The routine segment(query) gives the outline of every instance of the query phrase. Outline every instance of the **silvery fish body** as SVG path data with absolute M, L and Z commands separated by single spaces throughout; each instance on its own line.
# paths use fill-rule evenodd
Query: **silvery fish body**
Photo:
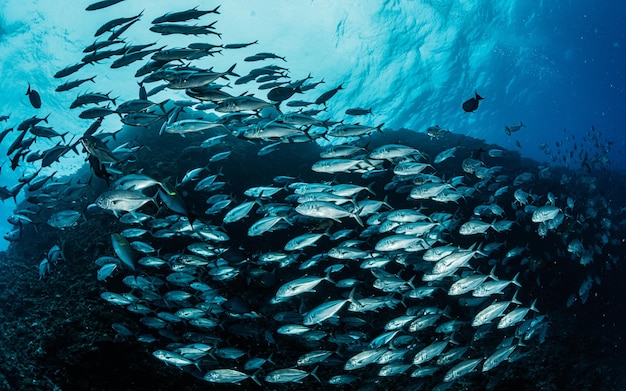
M 154 200 L 151 198 L 146 196 L 139 191 L 133 190 L 112 190 L 102 193 L 96 200 L 96 205 L 102 208 L 115 212 L 130 212 L 140 208 L 147 203 Z

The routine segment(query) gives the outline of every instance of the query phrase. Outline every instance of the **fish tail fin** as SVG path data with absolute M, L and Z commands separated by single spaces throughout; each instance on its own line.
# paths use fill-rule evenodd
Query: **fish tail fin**
M 356 200 L 356 194 L 352 199 L 352 203 L 354 207 L 354 211 L 350 214 L 358 223 L 361 227 L 365 227 L 364 226 L 363 222 L 359 215 L 362 209 L 363 208 L 359 206 Z
M 273 104 L 273 107 L 281 114 L 283 114 L 281 110 L 280 111 L 280 106 L 282 102 L 283 101 L 278 101 L 277 103 Z M 259 116 L 259 113 L 257 113 L 257 116 Z
M 225 73 L 225 74 L 237 77 L 239 77 L 241 76 L 233 72 L 237 64 L 235 62 Z
M 77 141 L 70 145 L 69 146 L 72 151 L 77 155 L 79 155 L 80 154 L 76 148 L 79 143 L 81 143 L 81 139 L 78 139 Z
M 310 134 L 309 132 L 313 125 L 310 125 L 304 129 L 303 132 L 308 139 L 312 141 L 314 141 L 314 139 Z
M 475 98 L 477 101 L 485 99 L 483 98 L 485 97 L 481 97 L 476 91 L 475 93 Z
M 488 276 L 490 278 L 494 280 L 494 281 L 498 281 L 499 280 L 495 274 L 496 265 L 494 265 Z
M 534 299 L 529 308 L 530 310 L 535 312 L 539 312 L 539 311 L 536 307 L 536 305 L 537 299 Z
M 517 295 L 518 291 L 516 291 L 512 299 L 511 298 L 511 303 L 517 304 L 519 305 L 523 304 L 517 299 Z
M 169 102 L 170 100 L 169 98 L 157 104 L 162 111 L 164 115 L 167 115 L 168 113 L 167 109 L 165 108 L 165 104 Z
M 382 134 L 383 133 L 382 129 L 382 125 L 383 127 L 385 123 L 381 123 L 380 125 L 376 126 L 376 130 Z
M 416 288 L 414 284 L 413 285 L 414 278 L 415 280 L 416 275 L 415 275 L 407 281 L 407 283 L 411 289 L 415 290 Z M 404 300 L 404 295 L 403 298 Z
M 264 368 L 259 368 L 256 372 L 251 375 L 250 378 L 257 384 L 261 387 L 262 387 L 262 385 L 258 378 L 257 379 L 257 374 L 261 372 L 263 369 Z
M 371 194 L 375 196 L 376 194 L 372 189 L 372 188 L 375 184 L 377 182 L 373 181 L 375 182 L 370 183 L 366 188 L 367 191 Z
M 354 286 L 350 292 L 348 297 L 347 300 L 349 302 L 354 303 L 358 305 L 360 305 L 360 302 L 354 298 L 354 295 L 356 290 L 356 286 Z
M 282 217 L 283 220 L 291 226 L 294 226 L 294 222 L 293 224 L 287 217 Z
M 330 269 L 328 273 L 327 272 L 326 280 L 330 282 L 331 283 L 336 286 L 337 284 L 337 282 L 331 278 L 330 277 Z
M 320 366 L 316 366 L 310 374 L 313 377 L 321 384 L 322 384 L 322 382 L 319 377 L 318 377 L 316 373 L 319 367 Z
M 510 282 L 513 284 L 519 287 L 523 286 L 517 281 L 519 277 L 519 271 L 514 277 L 512 281 Z

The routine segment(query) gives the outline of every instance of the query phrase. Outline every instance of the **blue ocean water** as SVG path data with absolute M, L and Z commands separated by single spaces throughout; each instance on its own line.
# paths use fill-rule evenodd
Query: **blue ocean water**
M 345 88 L 329 103 L 328 114 L 341 113 L 354 106 L 373 109 L 367 123 L 392 129 L 406 128 L 421 132 L 435 124 L 456 133 L 478 137 L 507 148 L 520 150 L 522 155 L 553 164 L 580 167 L 585 155 L 612 169 L 625 169 L 623 126 L 625 97 L 624 76 L 626 61 L 623 25 L 626 8 L 606 3 L 528 1 L 483 2 L 414 1 L 338 2 L 324 1 L 292 2 L 275 0 L 261 3 L 230 1 L 221 6 L 222 15 L 237 21 L 220 25 L 224 42 L 259 42 L 241 51 L 242 55 L 265 51 L 284 56 L 293 78 L 306 77 L 309 72 L 329 88 L 340 85 Z M 60 81 L 51 77 L 56 71 L 81 59 L 81 49 L 93 42 L 92 31 L 111 18 L 142 12 L 144 5 L 134 2 L 88 14 L 70 0 L 56 2 L 7 0 L 0 7 L 0 46 L 3 51 L 0 114 L 12 116 L 3 126 L 15 126 L 22 118 L 50 113 L 50 126 L 79 136 L 89 124 L 67 108 L 75 94 L 53 92 Z M 129 69 L 92 70 L 88 65 L 75 75 L 81 78 L 97 75 L 97 84 L 87 83 L 77 90 L 84 91 L 99 87 L 125 99 L 137 94 Z M 139 42 L 156 40 L 159 45 L 174 44 L 176 38 L 155 36 L 137 25 L 131 38 Z M 75 170 L 82 162 L 81 157 L 68 157 L 40 174 Z M 42 94 L 43 106 L 38 110 L 32 109 L 25 94 L 28 82 Z M 11 171 L 6 162 L 2 170 L 2 186 L 11 186 L 28 166 Z M 462 112 L 461 103 L 473 96 L 476 90 L 484 99 L 475 113 Z M 172 4 L 165 1 L 150 3 L 144 22 Z M 508 137 L 503 128 L 521 123 L 526 127 Z M 217 69 L 230 64 L 227 56 L 211 58 Z M 9 215 L 14 203 L 6 200 L 1 220 Z M 194 1 L 180 1 L 180 8 L 196 6 Z M 13 136 L 5 138 L 0 152 L 5 151 Z M 241 72 L 248 64 L 238 64 Z
M 580 166 L 583 159 L 570 156 L 583 150 L 611 169 L 623 169 L 626 165 L 623 149 L 625 45 L 622 26 L 626 16 L 626 7 L 582 1 L 552 2 L 541 1 L 471 2 L 423 1 L 332 2 L 328 1 L 292 2 L 276 0 L 254 4 L 244 1 L 230 1 L 221 7 L 222 15 L 237 21 L 220 25 L 225 42 L 250 42 L 258 40 L 258 45 L 242 49 L 242 54 L 253 54 L 261 50 L 284 55 L 293 77 L 305 77 L 309 72 L 330 88 L 341 84 L 345 89 L 329 103 L 329 114 L 343 113 L 347 108 L 356 106 L 373 109 L 368 123 L 422 131 L 435 124 L 453 132 L 477 137 L 519 151 L 525 156 L 555 164 Z M 59 81 L 51 77 L 55 72 L 82 57 L 81 49 L 91 43 L 93 29 L 111 18 L 142 12 L 144 5 L 130 2 L 122 9 L 113 7 L 88 15 L 75 2 L 67 0 L 56 2 L 7 0 L 0 5 L 0 46 L 4 54 L 0 68 L 2 73 L 0 115 L 11 115 L 5 126 L 14 126 L 20 118 L 50 113 L 50 124 L 60 131 L 78 135 L 88 126 L 88 121 L 80 120 L 68 108 L 74 93 L 54 93 Z M 97 85 L 124 99 L 136 95 L 136 88 L 128 70 L 92 70 L 88 65 L 76 75 L 82 78 L 96 75 Z M 70 156 L 54 166 L 43 170 L 42 174 L 77 169 L 83 158 Z M 43 106 L 38 111 L 31 107 L 25 94 L 28 82 L 42 94 Z M 476 112 L 468 114 L 460 109 L 462 102 L 472 97 L 475 91 L 485 98 Z M 2 170 L 2 185 L 11 186 L 27 167 L 19 167 L 13 172 L 6 162 Z M 145 10 L 146 19 L 172 4 L 158 1 Z M 135 28 L 132 40 L 156 40 L 145 29 Z M 521 122 L 527 126 L 510 136 L 506 135 L 503 128 Z M 227 56 L 212 59 L 217 69 L 229 63 Z M 6 200 L 2 216 L 3 222 L 13 207 L 12 200 Z M 156 42 L 161 45 L 175 43 L 175 38 L 159 37 Z M 195 6 L 194 1 L 180 1 L 179 7 Z M 594 141 L 582 140 L 592 128 Z M 3 141 L 2 152 L 12 140 L 10 135 Z M 96 89 L 88 82 L 80 91 Z M 247 64 L 237 64 L 242 72 Z

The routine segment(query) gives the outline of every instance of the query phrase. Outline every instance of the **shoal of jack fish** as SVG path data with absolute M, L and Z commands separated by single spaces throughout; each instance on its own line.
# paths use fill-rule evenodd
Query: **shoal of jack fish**
M 1 134 L 18 133 L 8 150 L 12 168 L 38 162 L 42 168 L 59 164 L 61 157 L 82 146 L 96 180 L 106 181 L 108 189 L 91 198 L 87 211 L 68 206 L 89 194 L 90 183 L 68 183 L 62 178 L 27 170 L 15 188 L 1 187 L 2 199 L 15 198 L 23 188 L 32 207 L 16 211 L 9 221 L 17 227 L 4 238 L 19 241 L 23 227 L 47 213 L 47 224 L 60 230 L 75 229 L 98 207 L 127 228 L 107 233 L 111 253 L 95 260 L 103 290 L 111 280 L 121 281 L 126 288 L 102 291 L 101 298 L 128 311 L 129 323 L 111 325 L 118 333 L 150 345 L 155 358 L 211 383 L 272 383 L 319 382 L 330 385 L 360 384 L 391 377 L 413 378 L 412 382 L 442 390 L 472 373 L 488 372 L 522 358 L 545 339 L 549 318 L 542 312 L 537 267 L 556 258 L 569 259 L 585 276 L 565 304 L 584 303 L 600 281 L 599 274 L 617 260 L 606 248 L 616 244 L 614 219 L 618 215 L 601 196 L 580 199 L 566 186 L 594 188 L 594 176 L 556 178 L 548 166 L 507 176 L 497 162 L 510 151 L 495 148 L 470 154 L 459 145 L 440 150 L 434 157 L 422 152 L 419 145 L 387 144 L 369 147 L 369 137 L 383 132 L 383 124 L 365 125 L 373 110 L 356 107 L 347 110 L 346 118 L 330 119 L 324 105 L 344 88 L 342 84 L 323 89 L 323 79 L 291 79 L 285 58 L 264 51 L 244 58 L 244 64 L 263 64 L 240 75 L 237 62 L 223 70 L 195 65 L 259 43 L 221 43 L 216 20 L 221 8 L 196 8 L 165 13 L 149 24 L 157 42 L 159 34 L 180 36 L 181 47 L 131 43 L 125 39 L 144 13 L 113 19 L 96 29 L 97 40 L 85 50 L 85 57 L 54 75 L 63 79 L 83 68 L 136 66 L 139 96 L 125 101 L 108 93 L 86 92 L 77 95 L 70 108 L 83 110 L 77 116 L 95 121 L 76 142 L 46 125 L 48 117 L 31 117 Z M 165 143 L 190 133 L 202 136 L 201 144 L 187 147 L 209 154 L 208 162 L 184 170 L 177 179 L 146 176 L 136 155 L 141 146 L 129 142 L 114 147 L 117 133 L 134 128 L 152 132 Z M 280 152 L 281 145 L 318 141 L 326 145 L 304 181 L 284 174 L 234 195 L 220 166 L 246 159 L 253 176 L 255 159 Z M 63 260 L 62 246 L 56 245 L 39 265 L 40 278 L 46 278 L 55 264 Z M 258 157 L 238 156 L 231 146 L 237 138 L 258 144 Z M 57 89 L 61 94 L 82 85 L 96 86 L 96 76 L 64 82 Z M 444 142 L 452 133 L 435 125 L 426 130 L 433 143 Z M 271 237 L 262 248 L 246 248 L 241 231 L 250 238 Z M 123 124 L 119 132 L 100 129 L 104 118 L 117 118 Z M 31 147 L 39 139 L 61 139 L 54 147 L 39 151 Z M 34 108 L 42 107 L 42 97 L 29 84 L 27 94 Z M 188 209 L 191 197 L 207 200 L 204 213 Z M 158 99 L 166 91 L 185 92 L 188 100 Z M 90 4 L 89 11 L 107 8 L 122 1 L 108 0 Z M 552 251 L 536 251 L 534 243 L 552 242 Z M 243 86 L 249 92 L 231 96 L 235 86 Z M 553 186 L 555 192 L 532 192 Z

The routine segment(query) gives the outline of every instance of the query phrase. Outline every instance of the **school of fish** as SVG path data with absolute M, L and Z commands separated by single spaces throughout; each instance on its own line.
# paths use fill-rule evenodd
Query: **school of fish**
M 112 325 L 119 334 L 139 340 L 151 348 L 154 358 L 210 383 L 251 384 L 317 382 L 327 385 L 360 385 L 402 377 L 439 391 L 475 373 L 485 373 L 522 358 L 545 339 L 550 321 L 542 309 L 540 269 L 559 258 L 586 275 L 564 306 L 587 301 L 602 273 L 618 260 L 608 249 L 619 245 L 615 236 L 619 212 L 593 191 L 596 179 L 591 175 L 557 177 L 550 167 L 524 170 L 499 165 L 509 151 L 494 148 L 476 153 L 456 144 L 431 155 L 411 143 L 376 143 L 388 131 L 383 124 L 367 124 L 372 108 L 349 108 L 345 118 L 327 118 L 325 104 L 343 89 L 342 84 L 320 91 L 323 80 L 314 81 L 311 75 L 292 81 L 284 57 L 263 51 L 243 59 L 244 64 L 265 64 L 240 75 L 241 61 L 223 70 L 201 65 L 217 54 L 237 56 L 237 50 L 258 42 L 220 44 L 216 20 L 205 21 L 220 14 L 220 6 L 167 12 L 151 21 L 150 32 L 180 37 L 181 47 L 128 43 L 125 38 L 145 15 L 120 16 L 96 29 L 97 40 L 85 50 L 85 58 L 54 75 L 63 79 L 89 64 L 127 69 L 143 61 L 136 71 L 139 96 L 126 100 L 100 92 L 79 93 L 70 108 L 82 110 L 77 116 L 94 122 L 76 141 L 40 124 L 49 120 L 35 116 L 20 123 L 8 153 L 13 168 L 26 165 L 55 168 L 69 152 L 85 154 L 96 181 L 106 182 L 106 189 L 91 197 L 89 183 L 69 183 L 53 175 L 26 174 L 14 188 L 0 187 L 1 200 L 15 198 L 22 189 L 33 208 L 17 209 L 9 221 L 17 227 L 4 238 L 18 242 L 25 226 L 45 215 L 47 224 L 60 231 L 78 229 L 93 213 L 126 228 L 104 234 L 111 252 L 96 259 L 102 299 L 129 312 L 129 323 Z M 254 175 L 254 161 L 295 143 L 318 146 L 325 145 L 303 180 L 287 167 L 269 183 L 259 183 L 237 194 L 231 191 L 235 178 L 226 177 L 220 167 L 246 160 L 250 177 Z M 153 167 L 142 167 L 141 146 L 128 142 L 112 147 L 129 129 L 149 131 L 164 143 L 203 139 L 185 151 L 201 151 L 208 160 L 193 167 L 169 167 L 181 171 L 174 177 L 157 176 Z M 56 245 L 39 265 L 41 279 L 64 257 Z M 56 89 L 60 93 L 97 84 L 95 76 L 65 82 Z M 39 152 L 31 148 L 36 138 L 60 138 L 54 147 Z M 240 156 L 234 146 L 237 142 L 258 146 L 258 156 Z M 427 130 L 434 145 L 453 136 L 437 126 Z M 124 0 L 105 0 L 87 6 L 89 12 L 114 6 Z M 29 84 L 27 94 L 34 108 L 42 107 L 42 97 Z M 114 132 L 101 130 L 103 119 L 120 121 L 122 128 Z M 479 93 L 462 105 L 467 113 L 478 109 Z M 184 91 L 187 101 L 165 98 L 170 91 Z M 86 198 L 91 205 L 84 210 L 72 207 Z M 205 200 L 206 210 L 198 211 L 196 200 Z M 580 187 L 589 188 L 588 196 L 580 199 Z M 240 85 L 247 93 L 230 95 Z M 525 125 L 505 128 L 509 134 Z M 8 128 L 0 139 L 14 132 Z

